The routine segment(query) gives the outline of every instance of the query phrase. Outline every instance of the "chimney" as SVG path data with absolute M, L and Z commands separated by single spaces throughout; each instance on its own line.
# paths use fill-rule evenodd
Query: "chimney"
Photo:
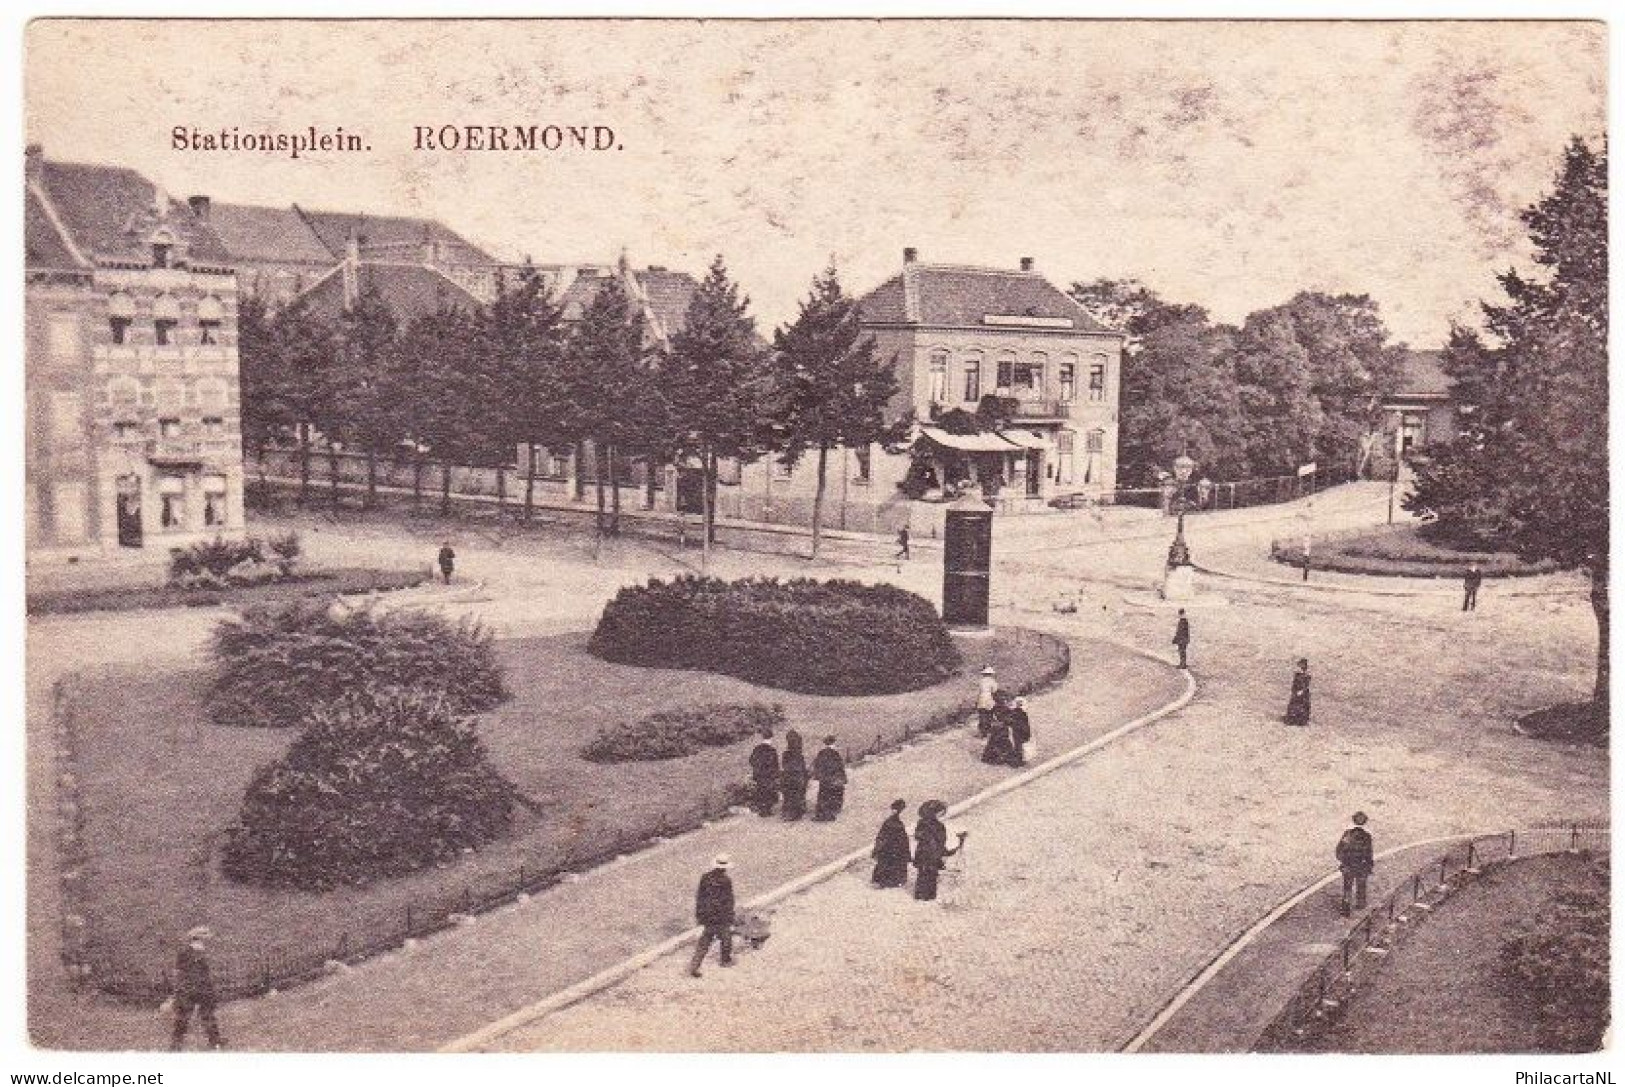
M 31 183 L 39 181 L 43 167 L 43 149 L 40 143 L 31 143 L 26 146 L 25 153 L 25 180 Z
M 914 247 L 906 247 L 903 251 L 903 260 L 905 264 L 915 263 L 918 258 L 918 250 Z
M 1020 257 L 1020 270 L 1024 272 L 1032 272 L 1034 269 L 1034 258 L 1028 256 Z
M 209 196 L 200 194 L 188 197 L 188 204 L 194 214 L 200 221 L 206 223 L 210 220 L 211 200 Z

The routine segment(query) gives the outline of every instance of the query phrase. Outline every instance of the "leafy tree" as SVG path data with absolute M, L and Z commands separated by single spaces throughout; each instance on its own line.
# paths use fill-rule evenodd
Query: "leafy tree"
M 729 277 L 722 257 L 718 255 L 690 302 L 683 328 L 672 337 L 670 353 L 660 371 L 660 387 L 675 424 L 671 443 L 679 456 L 698 458 L 703 474 L 704 528 L 702 535 L 706 563 L 714 534 L 718 458 L 727 457 L 749 460 L 762 454 L 760 419 L 768 402 L 770 380 L 762 342 L 748 311 L 749 301 Z
M 368 457 L 367 506 L 376 503 L 376 460 L 378 452 L 398 439 L 398 405 L 394 402 L 395 387 L 388 381 L 388 371 L 393 361 L 398 329 L 396 318 L 374 286 L 369 286 L 337 320 L 335 343 L 338 358 L 329 371 L 327 394 L 336 410 L 327 437 L 331 454 L 338 439 L 361 447 Z M 338 475 L 336 458 L 330 466 L 335 505 L 338 497 Z
M 543 279 L 527 261 L 514 286 L 499 278 L 497 295 L 484 315 L 482 367 L 494 376 L 490 386 L 500 394 L 490 416 L 496 429 L 495 444 L 511 449 L 523 444 L 563 444 L 558 431 L 558 406 L 552 390 L 556 387 L 565 335 L 561 309 Z M 523 516 L 528 522 L 534 509 L 534 473 L 527 469 Z
M 1523 211 L 1540 274 L 1534 278 L 1510 269 L 1498 277 L 1507 301 L 1483 304 L 1484 334 L 1455 330 L 1445 360 L 1470 411 L 1464 414 L 1463 435 L 1420 462 L 1406 509 L 1435 512 L 1444 527 L 1492 539 L 1530 559 L 1549 558 L 1587 571 L 1600 636 L 1593 698 L 1600 715 L 1605 714 L 1609 687 L 1609 526 L 1607 332 L 1607 153 L 1576 137 L 1568 144 L 1554 190 Z
M 450 465 L 477 460 L 490 449 L 490 436 L 494 430 L 489 417 L 492 401 L 489 375 L 480 373 L 480 316 L 452 307 L 414 318 L 401 336 L 390 376 L 392 401 L 399 405 L 402 437 L 441 461 L 441 512 L 450 512 Z M 415 492 L 421 484 L 421 459 L 415 477 Z
M 842 289 L 833 265 L 817 278 L 795 321 L 774 333 L 773 395 L 767 444 L 780 454 L 781 462 L 793 468 L 808 451 L 816 452 L 816 482 L 812 518 L 812 557 L 818 557 L 829 452 L 836 447 L 866 448 L 877 442 L 889 452 L 897 452 L 906 440 L 912 420 L 888 416 L 888 407 L 900 391 L 894 360 L 879 360 L 873 337 L 864 334 L 856 304 Z

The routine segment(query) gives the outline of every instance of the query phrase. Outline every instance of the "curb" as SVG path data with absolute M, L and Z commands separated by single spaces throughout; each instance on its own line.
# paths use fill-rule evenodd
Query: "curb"
M 439 1047 L 439 1053 L 470 1052 L 513 1031 L 581 1001 L 624 980 L 645 967 L 698 938 L 701 928 L 694 926 L 584 980 Z M 1112 742 L 1183 709 L 1198 693 L 1193 675 L 1185 671 L 1185 691 L 1170 702 L 1099 737 L 1001 781 L 950 806 L 946 815 L 959 815 L 1073 763 Z M 758 909 L 777 903 L 837 875 L 870 856 L 870 846 L 864 846 L 847 853 L 740 905 L 740 909 Z M 1138 647 L 1100 638 L 1136 655 L 1172 666 L 1166 658 Z
M 1247 584 L 1290 589 L 1399 598 L 1454 598 L 1459 596 L 1459 587 L 1406 589 L 1375 586 L 1354 586 L 1335 583 L 1268 578 L 1229 571 L 1219 568 L 1193 563 L 1198 572 L 1217 578 Z M 1507 597 L 1523 597 L 1528 598 L 1577 596 L 1586 594 L 1585 588 L 1540 590 L 1510 590 L 1496 595 Z

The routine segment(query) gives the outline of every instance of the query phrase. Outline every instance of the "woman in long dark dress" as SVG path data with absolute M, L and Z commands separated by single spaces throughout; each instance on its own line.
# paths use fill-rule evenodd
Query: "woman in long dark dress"
M 1288 725 L 1297 726 L 1308 726 L 1310 718 L 1311 703 L 1309 661 L 1301 658 L 1293 675 L 1290 695 L 1285 720 Z
M 1010 727 L 1012 750 L 1012 765 L 1019 767 L 1026 764 L 1025 748 L 1032 738 L 1031 725 L 1024 698 L 1017 698 L 1013 703 L 1007 717 Z
M 876 838 L 872 854 L 876 862 L 871 880 L 877 887 L 892 888 L 906 885 L 911 852 L 909 837 L 901 818 L 901 812 L 906 808 L 906 802 L 900 799 L 893 802 L 890 815 L 883 821 Z
M 781 816 L 788 821 L 800 820 L 806 812 L 806 794 L 809 782 L 809 773 L 803 750 L 803 741 L 800 733 L 793 729 L 786 732 L 786 746 L 780 765 L 780 786 L 782 797 Z
M 984 762 L 996 765 L 1017 765 L 1018 755 L 1013 741 L 1010 712 L 1010 708 L 1001 692 L 989 726 L 988 737 L 981 757 Z
M 963 845 L 965 834 L 959 836 L 960 845 L 952 849 L 947 848 L 947 829 L 938 816 L 946 810 L 946 805 L 937 799 L 925 803 L 920 810 L 920 818 L 915 829 L 915 842 L 914 861 L 917 871 L 914 893 L 916 899 L 925 901 L 934 900 L 937 894 L 939 873 L 944 866 L 945 858 L 956 854 Z

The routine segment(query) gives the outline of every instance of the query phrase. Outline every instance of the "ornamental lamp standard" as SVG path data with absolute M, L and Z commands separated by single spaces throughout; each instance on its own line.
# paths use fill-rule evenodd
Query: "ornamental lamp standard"
M 1169 549 L 1167 564 L 1169 568 L 1191 565 L 1190 552 L 1184 536 L 1184 518 L 1188 508 L 1186 492 L 1189 481 L 1199 463 L 1183 451 L 1174 461 L 1172 466 L 1176 485 L 1173 507 L 1177 517 L 1176 535 Z

